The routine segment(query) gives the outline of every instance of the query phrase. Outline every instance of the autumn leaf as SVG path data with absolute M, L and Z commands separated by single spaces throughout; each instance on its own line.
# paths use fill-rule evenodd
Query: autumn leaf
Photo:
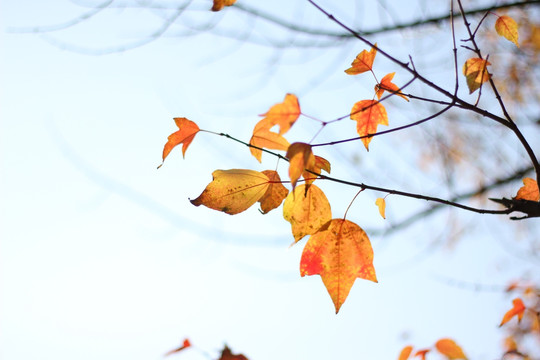
M 319 274 L 332 299 L 337 313 L 347 297 L 356 278 L 360 278 L 377 282 L 373 261 L 373 252 L 369 238 L 362 228 L 349 220 L 341 219 L 332 219 L 328 224 L 309 238 L 303 251 L 300 267 L 301 276 Z
M 407 346 L 405 346 L 400 353 L 398 360 L 405 360 L 409 359 L 410 354 L 412 353 L 413 347 L 409 345 Z
M 374 100 L 363 100 L 354 104 L 353 109 L 352 107 L 350 118 L 353 120 L 357 121 L 357 131 L 363 142 L 367 150 L 369 150 L 368 146 L 372 138 L 365 136 L 376 133 L 378 124 L 388 125 L 388 119 L 386 110 L 382 104 Z
M 270 170 L 266 170 L 261 173 L 267 176 L 269 180 L 269 184 L 268 188 L 263 196 L 258 200 L 261 205 L 261 211 L 265 214 L 274 209 L 280 206 L 283 201 L 289 193 L 288 189 L 282 184 L 279 175 L 276 171 Z
M 213 5 L 211 9 L 213 11 L 219 11 L 225 7 L 225 6 L 229 6 L 233 5 L 236 1 L 237 0 L 213 0 Z
M 305 143 L 298 142 L 291 144 L 287 150 L 286 156 L 289 160 L 289 176 L 293 189 L 294 189 L 299 178 L 304 173 L 305 169 L 311 170 L 315 168 L 316 161 L 315 157 L 312 151 L 311 145 Z
M 315 155 L 315 162 L 312 168 L 307 168 L 307 170 L 303 172 L 302 176 L 304 177 L 305 181 L 305 183 L 309 185 L 315 181 L 317 177 L 315 174 L 320 174 L 322 169 L 323 170 L 324 170 L 328 173 L 330 173 L 331 167 L 329 161 L 319 156 Z
M 381 98 L 385 90 L 394 93 L 399 96 L 403 98 L 407 101 L 409 101 L 408 97 L 403 94 L 400 92 L 400 88 L 398 86 L 391 82 L 395 74 L 395 71 L 394 73 L 390 73 L 383 77 L 383 78 L 380 83 L 375 86 L 375 89 L 377 97 L 379 100 Z
M 471 58 L 466 61 L 463 67 L 463 73 L 466 77 L 468 87 L 471 94 L 478 89 L 481 85 L 489 80 L 491 76 L 487 70 L 487 66 L 491 65 L 488 61 L 478 58 Z
M 373 46 L 370 51 L 364 50 L 361 53 L 360 52 L 352 63 L 350 68 L 345 70 L 346 73 L 350 75 L 355 75 L 360 74 L 367 71 L 371 71 L 375 57 L 377 52 L 376 47 L 376 43 L 374 48 Z
M 518 30 L 518 26 L 516 22 L 512 17 L 506 16 L 500 16 L 495 23 L 495 28 L 497 33 L 501 36 L 514 43 L 519 48 L 518 37 L 519 37 Z
M 274 125 L 279 125 L 279 134 L 281 135 L 287 132 L 293 125 L 301 114 L 298 98 L 292 94 L 286 94 L 284 101 L 271 107 L 267 113 L 260 115 L 265 117 L 261 122 L 267 125 L 269 130 Z
M 448 338 L 444 338 L 437 341 L 435 345 L 436 349 L 442 354 L 446 356 L 448 360 L 461 359 L 467 360 L 467 358 L 464 353 L 460 346 L 453 340 Z
M 331 217 L 331 211 L 330 204 L 322 190 L 315 185 L 312 185 L 306 188 L 306 184 L 302 184 L 295 188 L 286 198 L 283 207 L 283 217 L 291 224 L 292 232 L 296 243 L 305 236 L 315 234 L 324 225 L 330 221 Z
M 185 339 L 183 342 L 183 344 L 181 346 L 166 353 L 164 356 L 167 356 L 181 351 L 191 346 L 189 339 Z
M 518 318 L 518 321 L 522 321 L 521 320 L 524 314 L 524 312 L 526 308 L 523 302 L 520 298 L 517 298 L 513 300 L 513 308 L 506 312 L 499 326 L 503 325 L 509 321 L 515 316 L 519 317 Z
M 265 174 L 253 170 L 235 169 L 229 170 L 217 170 L 212 173 L 213 180 L 196 199 L 190 200 L 193 205 L 197 206 L 204 205 L 212 209 L 224 212 L 228 214 L 233 215 L 244 211 L 256 202 L 263 197 L 269 187 L 269 179 Z
M 425 360 L 426 358 L 426 354 L 431 350 L 429 349 L 423 349 L 416 351 L 416 352 L 414 356 L 417 357 L 421 357 L 421 360 Z
M 220 358 L 217 360 L 248 360 L 248 358 L 241 354 L 233 354 L 231 350 L 229 349 L 227 345 L 225 345 L 224 350 L 223 348 Z
M 250 147 L 250 151 L 253 156 L 261 163 L 262 157 L 262 148 L 277 150 L 287 150 L 290 145 L 288 141 L 281 135 L 277 133 L 270 131 L 271 126 L 268 126 L 264 119 L 257 123 L 253 131 L 252 137 L 250 140 L 250 144 L 259 148 Z
M 158 168 L 162 166 L 165 159 L 169 154 L 174 147 L 182 143 L 183 142 L 182 153 L 185 158 L 185 153 L 187 149 L 193 140 L 195 136 L 200 130 L 196 123 L 185 118 L 174 118 L 174 120 L 179 129 L 177 132 L 175 132 L 168 137 L 168 140 L 164 147 L 163 152 L 162 158 L 163 162 Z
M 377 198 L 375 203 L 378 207 L 380 215 L 385 219 L 385 199 L 383 198 Z
M 530 178 L 524 178 L 523 180 L 524 186 L 519 189 L 515 198 L 516 199 L 521 199 L 525 200 L 536 201 L 536 202 L 540 201 L 540 195 L 539 188 L 537 183 L 534 179 Z

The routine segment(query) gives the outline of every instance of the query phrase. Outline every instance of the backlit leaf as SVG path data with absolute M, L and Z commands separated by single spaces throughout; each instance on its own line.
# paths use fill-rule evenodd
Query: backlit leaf
M 225 7 L 225 6 L 229 6 L 233 5 L 236 1 L 237 0 L 213 0 L 213 5 L 211 10 L 214 11 L 219 11 Z
M 465 63 L 463 67 L 463 73 L 466 77 L 468 87 L 471 94 L 478 89 L 481 85 L 489 80 L 491 76 L 488 72 L 487 66 L 491 65 L 488 61 L 478 58 L 469 58 Z
M 408 97 L 401 93 L 399 87 L 390 81 L 394 78 L 395 72 L 394 73 L 390 73 L 383 77 L 383 78 L 380 83 L 375 86 L 375 89 L 377 97 L 379 100 L 381 98 L 384 92 L 384 91 L 388 91 L 397 95 L 403 98 L 407 101 L 409 101 Z
M 310 170 L 314 169 L 316 161 L 315 157 L 312 151 L 311 145 L 304 143 L 298 142 L 290 145 L 287 151 L 286 156 L 289 160 L 289 176 L 293 189 L 294 189 L 298 180 L 303 173 L 306 168 Z
M 446 356 L 448 360 L 461 359 L 467 360 L 467 358 L 464 353 L 460 346 L 453 340 L 448 338 L 444 338 L 437 341 L 435 345 L 436 349 L 442 354 Z
M 270 170 L 266 170 L 262 172 L 268 177 L 269 181 L 269 185 L 267 190 L 265 194 L 258 200 L 261 205 L 261 209 L 263 213 L 267 213 L 275 208 L 279 207 L 290 191 L 282 184 L 279 175 L 276 171 Z
M 366 233 L 356 224 L 346 219 L 333 219 L 309 238 L 303 251 L 300 267 L 301 276 L 319 274 L 332 299 L 337 313 L 347 297 L 356 278 L 360 278 L 377 282 L 373 261 L 373 252 L 370 241 Z
M 378 125 L 388 125 L 388 119 L 386 111 L 383 105 L 377 101 L 373 100 L 363 100 L 354 104 L 353 109 L 352 107 L 350 118 L 353 120 L 357 121 L 357 129 L 358 135 L 362 137 L 367 135 L 376 133 Z M 368 151 L 368 147 L 372 137 L 365 137 L 361 139 Z
M 416 352 L 414 356 L 416 357 L 420 357 L 421 359 L 422 360 L 426 360 L 426 354 L 431 350 L 429 349 L 423 349 L 416 351 Z
M 296 243 L 305 236 L 314 234 L 331 219 L 331 211 L 330 204 L 322 190 L 315 185 L 311 185 L 306 190 L 306 185 L 302 184 L 295 188 L 286 198 L 283 207 L 283 217 L 291 224 L 292 232 Z
M 324 170 L 328 173 L 330 173 L 331 167 L 329 161 L 319 156 L 315 155 L 315 162 L 312 168 L 306 168 L 312 172 L 306 171 L 304 171 L 302 175 L 304 177 L 305 181 L 306 184 L 310 184 L 314 182 L 317 177 L 317 176 L 312 173 L 319 174 L 320 174 L 322 169 L 323 170 Z
M 174 118 L 174 120 L 179 129 L 179 130 L 170 135 L 167 142 L 164 147 L 163 152 L 162 158 L 163 162 L 158 168 L 162 165 L 165 159 L 169 154 L 174 147 L 182 143 L 183 142 L 182 153 L 185 158 L 185 153 L 187 149 L 193 140 L 195 136 L 200 130 L 196 123 L 185 118 Z
M 166 353 L 164 356 L 167 356 L 181 351 L 191 346 L 189 339 L 185 339 L 183 342 L 183 344 L 181 346 Z
M 409 345 L 407 346 L 405 346 L 400 353 L 398 360 L 405 360 L 409 359 L 410 354 L 412 353 L 413 347 Z
M 374 59 L 376 55 L 377 51 L 373 46 L 370 51 L 364 50 L 361 53 L 360 52 L 352 63 L 350 68 L 344 71 L 350 75 L 355 75 L 360 74 L 364 72 L 372 70 Z
M 197 199 L 190 200 L 193 205 L 198 206 L 203 205 L 212 209 L 224 212 L 228 214 L 233 215 L 244 211 L 264 196 L 269 186 L 269 179 L 265 174 L 253 170 L 235 169 L 229 170 L 217 170 L 212 173 L 213 180 L 205 189 Z
M 258 149 L 259 148 L 263 148 L 277 150 L 287 150 L 290 145 L 288 141 L 281 135 L 277 133 L 270 131 L 271 126 L 268 126 L 264 119 L 258 122 L 253 130 L 253 134 L 250 140 L 250 145 L 256 146 L 257 148 L 250 147 L 250 152 L 260 163 L 262 158 L 262 150 Z
M 503 325 L 509 321 L 515 316 L 519 317 L 518 318 L 518 321 L 522 321 L 521 320 L 524 314 L 524 312 L 526 308 L 523 302 L 520 298 L 517 298 L 513 300 L 513 308 L 506 312 L 499 326 Z
M 265 118 L 260 121 L 264 123 L 270 128 L 275 125 L 279 125 L 279 134 L 283 134 L 287 132 L 293 125 L 296 121 L 301 113 L 299 104 L 298 99 L 295 95 L 291 94 L 286 94 L 284 101 L 271 107 L 269 111 L 261 116 L 265 116 Z
M 534 201 L 540 201 L 540 195 L 539 188 L 537 183 L 534 179 L 530 178 L 524 178 L 523 180 L 524 186 L 519 189 L 515 198 L 516 199 L 520 199 Z
M 519 37 L 518 30 L 518 26 L 515 20 L 508 16 L 500 16 L 497 20 L 495 24 L 495 28 L 497 33 L 501 36 L 512 42 L 519 48 L 518 37 Z
M 385 219 L 385 199 L 383 198 L 377 198 L 375 203 L 378 207 L 380 215 Z

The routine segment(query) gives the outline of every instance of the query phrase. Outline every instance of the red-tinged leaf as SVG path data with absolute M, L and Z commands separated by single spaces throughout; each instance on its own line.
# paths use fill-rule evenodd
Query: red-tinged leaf
M 405 360 L 409 359 L 411 352 L 412 354 L 413 347 L 409 345 L 407 346 L 405 346 L 400 353 L 398 360 Z
M 360 137 L 365 137 L 361 139 L 367 150 L 372 138 L 364 136 L 376 133 L 378 125 L 388 125 L 388 119 L 386 111 L 383 105 L 377 101 L 373 100 L 363 100 L 354 104 L 353 109 L 352 107 L 350 118 L 353 120 L 357 121 L 357 131 Z
M 223 348 L 220 358 L 217 360 L 248 360 L 248 358 L 241 354 L 233 354 L 231 350 L 229 349 L 227 345 L 225 345 L 224 350 Z
M 250 140 L 250 145 L 256 146 L 257 148 L 250 147 L 250 151 L 253 156 L 261 163 L 262 157 L 262 150 L 258 149 L 259 148 L 263 148 L 277 150 L 287 150 L 290 145 L 288 141 L 281 135 L 277 133 L 270 131 L 271 126 L 268 125 L 263 118 L 256 126 L 255 126 L 252 137 Z
M 211 9 L 213 11 L 218 11 L 222 10 L 225 6 L 229 6 L 233 5 L 236 1 L 237 0 L 213 0 L 213 5 Z
M 269 111 L 261 116 L 266 116 L 261 122 L 266 124 L 269 130 L 273 125 L 278 125 L 280 129 L 279 132 L 281 135 L 287 132 L 293 125 L 301 114 L 298 98 L 292 94 L 286 94 L 284 101 L 271 107 Z
M 515 316 L 517 316 L 520 322 L 522 318 L 526 309 L 526 308 L 523 302 L 520 298 L 517 298 L 513 300 L 513 308 L 506 312 L 499 326 L 503 325 L 509 321 Z
M 303 251 L 300 267 L 301 276 L 319 274 L 334 304 L 337 313 L 347 297 L 356 278 L 360 278 L 377 282 L 373 261 L 373 252 L 369 238 L 362 228 L 349 220 L 341 219 L 333 219 L 309 238 Z
M 268 188 L 266 192 L 259 200 L 261 207 L 261 211 L 265 214 L 274 209 L 280 206 L 283 201 L 287 196 L 289 192 L 287 188 L 285 188 L 281 182 L 279 175 L 276 171 L 270 170 L 266 170 L 261 173 L 266 175 L 269 179 L 269 184 Z
M 306 168 L 310 170 L 314 168 L 316 161 L 315 157 L 312 151 L 311 145 L 304 143 L 297 142 L 290 145 L 287 151 L 286 156 L 289 160 L 289 176 L 293 189 L 294 189 L 299 178 L 304 172 Z
M 466 356 L 461 348 L 453 339 L 444 338 L 437 341 L 435 345 L 436 349 L 448 359 L 451 360 L 458 359 L 462 359 L 467 360 Z
M 540 195 L 539 188 L 537 183 L 534 179 L 530 178 L 524 178 L 523 180 L 524 186 L 519 189 L 515 198 L 516 199 L 521 199 L 525 200 L 536 201 L 536 202 L 540 201 Z
M 466 61 L 463 67 L 463 73 L 466 77 L 468 87 L 471 94 L 479 88 L 486 82 L 490 79 L 491 75 L 487 70 L 487 66 L 491 65 L 488 61 L 478 58 L 471 58 Z
M 384 91 L 388 91 L 397 95 L 403 98 L 407 101 L 409 101 L 408 97 L 403 94 L 400 92 L 400 88 L 391 81 L 395 75 L 395 71 L 394 73 L 390 73 L 383 77 L 383 78 L 380 83 L 375 86 L 375 89 L 377 97 L 379 100 L 381 98 L 384 92 Z
M 378 207 L 380 215 L 385 219 L 385 199 L 383 198 L 377 198 L 375 203 Z
M 224 212 L 228 214 L 233 215 L 244 211 L 260 199 L 266 192 L 269 186 L 269 179 L 265 174 L 253 170 L 235 169 L 229 170 L 217 170 L 212 173 L 213 180 L 205 189 L 198 198 L 189 201 L 196 206 L 204 205 L 212 209 Z
M 518 37 L 519 37 L 518 30 L 518 26 L 515 20 L 508 16 L 500 16 L 497 20 L 495 24 L 495 28 L 497 33 L 501 36 L 514 43 L 519 48 Z
M 352 63 L 350 68 L 344 71 L 350 75 L 355 75 L 360 74 L 367 71 L 371 71 L 373 64 L 377 51 L 375 47 L 372 47 L 370 51 L 364 50 L 361 53 L 360 52 Z
M 162 158 L 163 162 L 158 168 L 162 165 L 165 159 L 169 154 L 174 147 L 178 145 L 183 143 L 182 153 L 185 158 L 185 153 L 187 149 L 193 140 L 195 136 L 200 130 L 196 123 L 185 118 L 174 118 L 174 120 L 179 129 L 177 132 L 175 132 L 168 137 L 168 141 L 164 146 Z
M 429 349 L 423 349 L 416 351 L 416 352 L 414 356 L 416 357 L 420 357 L 421 359 L 422 360 L 426 360 L 426 354 L 431 350 Z
M 167 356 L 181 351 L 191 346 L 189 339 L 185 339 L 183 342 L 183 344 L 181 346 L 166 353 L 164 356 Z
M 292 232 L 296 243 L 305 236 L 315 234 L 324 225 L 330 221 L 331 217 L 331 211 L 330 204 L 322 190 L 315 185 L 311 185 L 306 188 L 306 184 L 302 184 L 295 188 L 286 198 L 283 207 L 283 217 L 291 224 Z

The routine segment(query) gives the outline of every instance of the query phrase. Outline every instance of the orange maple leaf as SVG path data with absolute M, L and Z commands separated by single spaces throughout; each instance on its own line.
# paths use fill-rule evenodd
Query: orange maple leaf
M 165 159 L 169 154 L 174 147 L 182 143 L 183 142 L 182 153 L 185 158 L 185 153 L 187 149 L 193 140 L 195 136 L 200 130 L 196 123 L 192 121 L 182 117 L 183 118 L 174 118 L 174 120 L 179 129 L 179 130 L 170 135 L 167 142 L 164 147 L 163 151 L 162 160 L 162 164 L 158 168 L 162 166 Z
M 315 234 L 320 228 L 331 220 L 331 211 L 330 204 L 323 191 L 315 185 L 310 185 L 307 189 L 305 183 L 295 188 L 286 198 L 283 207 L 283 216 L 291 225 L 292 233 L 296 243 L 306 235 Z
M 512 42 L 519 48 L 518 37 L 519 37 L 518 30 L 518 26 L 516 22 L 512 17 L 506 16 L 500 16 L 495 23 L 495 28 L 497 33 L 501 36 Z
M 233 5 L 236 1 L 237 0 L 213 0 L 213 5 L 211 9 L 213 11 L 219 11 L 225 7 L 225 6 L 229 6 Z
M 488 61 L 483 59 L 477 58 L 469 58 L 465 63 L 463 67 L 463 73 L 466 77 L 468 87 L 471 94 L 478 89 L 481 85 L 489 80 L 492 75 L 488 73 L 487 66 L 491 65 Z
M 520 298 L 515 298 L 513 301 L 513 308 L 506 312 L 499 326 L 503 325 L 509 321 L 515 316 L 517 316 L 520 322 L 522 318 L 526 309 L 526 308 L 523 302 Z
M 268 177 L 269 181 L 269 185 L 267 190 L 265 194 L 258 200 L 260 203 L 262 213 L 265 214 L 274 209 L 279 207 L 290 191 L 282 185 L 279 175 L 276 171 L 270 170 L 266 170 L 261 172 Z
M 360 74 L 367 71 L 371 71 L 375 57 L 377 52 L 376 48 L 377 44 L 376 43 L 374 48 L 373 46 L 370 51 L 364 50 L 358 54 L 352 63 L 350 68 L 345 70 L 346 73 L 350 75 L 355 75 Z
M 293 189 L 294 189 L 299 178 L 304 173 L 306 169 L 313 171 L 316 163 L 316 159 L 312 151 L 311 145 L 305 143 L 297 142 L 292 144 L 291 144 L 287 150 L 286 156 L 289 160 L 289 176 Z M 308 178 L 314 176 L 308 173 Z
M 166 353 L 164 356 L 167 356 L 181 351 L 191 346 L 189 339 L 184 339 L 183 343 L 181 346 Z
M 347 297 L 356 278 L 360 278 L 377 282 L 373 261 L 373 252 L 369 238 L 362 228 L 350 221 L 343 219 L 333 219 L 309 238 L 303 251 L 300 267 L 301 276 L 319 274 L 334 304 L 337 313 Z
M 290 145 L 288 141 L 281 135 L 277 133 L 270 131 L 271 125 L 268 124 L 265 118 L 257 123 L 253 131 L 253 134 L 250 140 L 250 144 L 259 148 L 250 147 L 250 152 L 260 163 L 262 159 L 262 150 L 259 149 L 263 148 L 277 150 L 287 150 Z
M 414 356 L 417 357 L 421 357 L 421 360 L 426 360 L 426 354 L 431 350 L 429 349 L 424 349 L 416 351 L 416 352 Z
M 197 206 L 204 205 L 212 209 L 224 212 L 228 214 L 233 215 L 244 211 L 264 196 L 269 186 L 269 178 L 264 174 L 255 170 L 234 169 L 230 170 L 217 170 L 212 173 L 213 179 L 207 186 L 200 196 L 193 200 L 190 200 L 193 205 Z
M 380 215 L 385 219 L 385 199 L 383 198 L 377 198 L 375 203 L 378 207 Z
M 524 186 L 519 189 L 515 198 L 516 199 L 521 199 L 525 200 L 536 201 L 536 202 L 540 201 L 540 195 L 539 188 L 537 183 L 534 179 L 530 178 L 524 178 L 523 180 Z
M 413 346 L 409 345 L 407 346 L 405 346 L 400 353 L 398 360 L 407 360 L 412 352 L 413 348 Z
M 357 121 L 357 131 L 360 137 L 363 137 L 362 141 L 367 150 L 369 150 L 368 146 L 372 138 L 368 135 L 376 133 L 378 124 L 388 125 L 388 119 L 386 110 L 382 104 L 375 100 L 363 100 L 354 104 L 353 109 L 352 107 L 350 118 L 353 120 Z
M 435 345 L 436 349 L 442 354 L 446 356 L 448 360 L 461 359 L 468 360 L 460 346 L 453 340 L 448 338 L 444 338 L 437 341 Z
M 223 348 L 220 358 L 217 360 L 248 360 L 248 358 L 241 354 L 233 354 L 231 350 L 229 349 L 227 345 L 225 345 L 224 350 Z
M 279 134 L 281 135 L 287 132 L 294 124 L 300 115 L 301 113 L 298 98 L 293 94 L 286 94 L 284 101 L 281 103 L 273 105 L 267 113 L 260 115 L 266 117 L 260 122 L 265 124 L 269 129 L 275 125 L 279 125 Z
M 379 84 L 375 85 L 375 91 L 378 99 L 380 99 L 382 96 L 385 90 L 395 94 L 403 98 L 407 101 L 409 101 L 408 97 L 401 93 L 399 87 L 390 81 L 394 78 L 395 72 L 392 73 L 390 73 L 383 77 L 383 78 Z

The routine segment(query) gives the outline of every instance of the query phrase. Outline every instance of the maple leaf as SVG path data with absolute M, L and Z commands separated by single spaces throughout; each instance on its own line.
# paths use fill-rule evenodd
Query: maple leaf
M 372 138 L 364 136 L 376 133 L 378 124 L 388 125 L 388 119 L 386 110 L 382 104 L 374 100 L 363 100 L 354 104 L 353 109 L 352 107 L 350 118 L 353 120 L 357 121 L 357 131 L 360 137 L 363 137 L 362 141 L 367 150 Z
M 506 16 L 500 16 L 495 23 L 495 28 L 497 33 L 501 36 L 514 43 L 519 48 L 518 37 L 519 37 L 518 30 L 518 26 L 516 22 L 512 17 Z
M 182 143 L 183 142 L 182 153 L 185 158 L 185 153 L 187 149 L 193 140 L 195 136 L 200 130 L 196 123 L 183 117 L 181 118 L 174 118 L 174 120 L 179 129 L 179 130 L 170 135 L 167 142 L 164 147 L 163 151 L 162 160 L 162 164 L 158 166 L 158 168 L 162 166 L 165 159 L 167 157 L 174 147 Z
M 358 54 L 352 63 L 350 68 L 345 70 L 346 73 L 350 75 L 355 75 L 360 74 L 367 71 L 371 71 L 375 57 L 377 52 L 376 48 L 377 44 L 375 42 L 375 47 L 372 47 L 370 51 L 364 50 Z
M 385 219 L 385 199 L 383 198 L 377 198 L 375 203 L 378 207 L 380 215 Z
M 521 199 L 525 200 L 536 201 L 536 202 L 540 201 L 540 195 L 539 188 L 537 183 L 534 179 L 530 178 L 525 178 L 521 181 L 523 181 L 524 186 L 519 189 L 515 198 L 516 199 Z
M 356 278 L 360 278 L 377 282 L 373 261 L 373 252 L 369 238 L 362 228 L 349 220 L 341 219 L 333 219 L 309 238 L 304 248 L 300 265 L 301 276 L 319 274 L 334 304 L 337 313 L 347 297 Z
M 266 170 L 261 172 L 268 177 L 269 181 L 269 185 L 267 190 L 265 194 L 258 200 L 261 205 L 261 210 L 263 214 L 265 214 L 281 205 L 281 204 L 288 194 L 289 192 L 287 188 L 282 184 L 279 175 L 276 171 L 270 170 Z
M 515 316 L 519 317 L 518 318 L 518 323 L 523 318 L 524 312 L 526 308 L 523 302 L 520 298 L 515 298 L 513 301 L 513 308 L 506 312 L 499 326 L 503 325 L 509 321 Z
M 250 152 L 260 163 L 262 159 L 262 150 L 258 149 L 259 148 L 264 148 L 276 150 L 287 150 L 290 145 L 288 141 L 281 135 L 277 133 L 270 131 L 271 126 L 263 119 L 257 123 L 253 131 L 253 134 L 250 140 L 250 145 L 256 146 L 258 148 L 250 147 Z
M 409 345 L 407 346 L 405 346 L 400 353 L 398 360 L 405 360 L 409 359 L 409 357 L 413 349 L 413 347 Z
M 281 135 L 287 132 L 294 124 L 298 118 L 300 116 L 301 112 L 299 104 L 298 99 L 294 94 L 286 94 L 285 98 L 283 102 L 272 106 L 268 112 L 260 116 L 266 116 L 261 122 L 265 123 L 268 127 L 268 129 L 275 125 L 279 125 L 279 134 Z
M 399 87 L 390 81 L 394 78 L 395 72 L 392 73 L 390 73 L 383 77 L 383 78 L 379 84 L 375 85 L 375 91 L 378 99 L 380 99 L 385 91 L 388 91 L 397 95 L 403 98 L 407 101 L 409 101 L 408 97 L 401 93 Z
M 293 189 L 294 189 L 299 178 L 304 173 L 305 169 L 311 170 L 315 169 L 316 159 L 312 151 L 311 145 L 305 143 L 297 142 L 292 144 L 291 144 L 287 150 L 286 156 L 289 160 L 289 176 Z M 313 176 L 309 173 L 308 178 Z
M 236 1 L 237 0 L 213 0 L 213 5 L 211 9 L 213 12 L 222 10 L 225 6 L 229 6 L 233 5 Z
M 204 205 L 212 209 L 224 212 L 228 214 L 233 215 L 244 211 L 264 196 L 269 186 L 269 178 L 264 174 L 255 170 L 234 169 L 230 170 L 217 170 L 212 173 L 213 179 L 207 186 L 200 196 L 193 200 L 190 200 L 193 205 L 197 206 Z
M 331 220 L 331 212 L 330 203 L 321 189 L 314 185 L 307 187 L 304 183 L 295 188 L 286 198 L 283 207 L 283 217 L 291 224 L 292 232 L 296 243 L 307 235 L 315 234 L 320 228 Z
M 318 177 L 314 174 L 320 174 L 322 169 L 323 170 L 324 170 L 328 173 L 330 173 L 331 167 L 329 161 L 319 156 L 315 155 L 315 162 L 312 168 L 308 168 L 306 169 L 310 171 L 304 171 L 302 174 L 305 180 L 305 183 L 309 185 L 313 183 L 316 179 Z
M 460 346 L 453 340 L 448 338 L 444 338 L 437 341 L 435 345 L 436 349 L 442 354 L 446 356 L 448 360 L 458 359 L 462 359 L 467 360 L 467 358 Z
M 229 349 L 227 345 L 225 345 L 224 350 L 223 348 L 220 358 L 217 360 L 248 360 L 248 358 L 241 354 L 233 354 L 231 350 Z
M 465 63 L 463 67 L 463 73 L 466 77 L 468 87 L 471 94 L 478 89 L 481 85 L 489 80 L 491 76 L 487 70 L 487 66 L 491 65 L 488 61 L 483 59 L 477 58 L 469 58 Z
M 189 339 L 184 339 L 183 343 L 181 346 L 166 353 L 164 356 L 167 356 L 181 351 L 191 346 Z

